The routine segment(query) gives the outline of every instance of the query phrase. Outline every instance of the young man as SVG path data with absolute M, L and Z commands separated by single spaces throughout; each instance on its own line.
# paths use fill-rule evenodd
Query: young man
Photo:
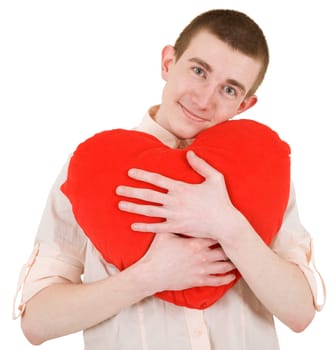
M 205 180 L 195 185 L 169 178 L 161 174 L 134 169 L 129 172 L 129 177 L 166 189 L 165 194 L 151 189 L 130 187 L 125 183 L 117 187 L 117 194 L 130 199 L 118 202 L 121 210 L 153 217 L 165 218 L 164 222 L 148 224 L 137 222 L 131 226 L 134 231 L 155 232 L 155 237 L 147 252 L 141 259 L 120 272 L 115 266 L 105 261 L 74 218 L 71 204 L 60 188 L 67 178 L 68 164 L 64 167 L 51 192 L 36 239 L 36 247 L 28 264 L 29 268 L 25 279 L 21 306 L 23 331 L 31 343 L 39 344 L 49 339 L 84 330 L 85 349 L 261 349 L 279 349 L 272 315 L 297 332 L 304 330 L 314 317 L 316 307 L 314 277 L 308 265 L 311 254 L 310 237 L 299 222 L 293 189 L 290 193 L 289 201 L 280 230 L 270 247 L 263 242 L 249 222 L 230 200 L 222 174 L 193 152 L 187 152 L 187 162 Z M 203 131 L 228 120 L 252 107 L 258 101 L 254 93 L 264 77 L 268 62 L 268 51 L 265 39 L 259 27 L 243 13 L 227 10 L 214 10 L 198 16 L 181 34 L 174 47 L 166 46 L 162 53 L 162 77 L 166 81 L 161 104 L 151 108 L 137 130 L 152 135 L 170 148 L 185 148 Z M 168 290 L 183 290 L 191 287 L 227 285 L 235 279 L 235 267 L 243 276 L 225 295 L 208 308 L 198 309 L 179 306 L 154 297 L 155 293 Z M 133 203 L 131 198 L 161 204 L 157 206 Z M 211 249 L 217 241 L 220 246 Z M 186 233 L 190 238 L 178 234 Z

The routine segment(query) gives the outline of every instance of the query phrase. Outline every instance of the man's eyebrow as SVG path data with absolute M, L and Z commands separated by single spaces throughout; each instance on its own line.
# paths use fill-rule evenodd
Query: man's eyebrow
M 208 63 L 197 57 L 194 57 L 189 59 L 190 62 L 196 63 L 200 65 L 208 71 L 208 72 L 212 72 L 212 68 Z

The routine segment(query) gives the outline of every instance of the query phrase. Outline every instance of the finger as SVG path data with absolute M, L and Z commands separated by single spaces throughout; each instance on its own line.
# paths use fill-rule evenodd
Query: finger
M 120 201 L 118 204 L 119 209 L 126 212 L 152 217 L 158 217 L 163 218 L 164 216 L 165 209 L 161 206 L 149 205 L 145 205 L 137 204 L 132 202 Z
M 174 231 L 169 229 L 170 225 L 166 222 L 161 222 L 163 223 L 133 223 L 131 226 L 132 231 L 143 232 L 161 233 L 168 232 L 174 232 Z
M 216 262 L 211 264 L 207 270 L 208 272 L 209 270 L 209 274 L 224 274 L 229 273 L 237 268 L 235 266 L 231 261 L 223 262 L 219 261 L 221 262 Z
M 196 240 L 202 241 L 204 246 L 208 248 L 212 248 L 218 244 L 218 241 L 214 239 L 210 238 L 192 238 Z M 187 236 L 192 237 L 194 237 L 189 234 L 187 234 Z
M 129 170 L 128 174 L 131 178 L 151 184 L 156 186 L 162 188 L 169 190 L 173 188 L 174 184 L 178 182 L 178 181 L 167 177 L 157 173 L 147 171 L 140 169 L 139 169 L 134 168 Z
M 158 191 L 156 191 L 149 189 L 142 189 L 133 187 L 125 186 L 118 186 L 116 189 L 116 194 L 124 196 L 130 198 L 140 199 L 145 201 L 157 203 L 162 204 L 166 204 L 164 203 L 165 199 L 165 194 Z
M 210 261 L 228 261 L 229 259 L 223 250 L 224 249 L 218 248 L 213 248 L 208 252 Z
M 201 284 L 203 286 L 219 286 L 226 285 L 234 281 L 236 277 L 236 275 L 231 273 L 221 276 L 208 276 L 205 278 L 203 280 Z

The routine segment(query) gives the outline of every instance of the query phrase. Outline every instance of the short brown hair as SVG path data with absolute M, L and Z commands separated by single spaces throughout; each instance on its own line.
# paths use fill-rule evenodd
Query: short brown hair
M 222 9 L 216 9 L 205 12 L 193 19 L 185 28 L 181 33 L 176 41 L 174 46 L 176 53 L 176 59 L 179 59 L 189 45 L 193 37 L 201 30 L 206 30 L 215 35 L 221 40 L 227 44 L 232 48 L 241 52 L 261 62 L 262 66 L 257 78 L 253 86 L 249 91 L 248 96 L 253 95 L 263 80 L 269 63 L 269 52 L 266 40 L 262 30 L 252 19 L 245 14 L 234 10 Z

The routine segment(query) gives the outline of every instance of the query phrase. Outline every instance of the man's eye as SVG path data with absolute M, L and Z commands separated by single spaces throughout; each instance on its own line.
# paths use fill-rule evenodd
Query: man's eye
M 226 93 L 231 96 L 235 96 L 236 94 L 236 90 L 233 88 L 229 86 L 225 86 L 223 89 L 225 93 Z
M 205 74 L 204 70 L 199 67 L 193 67 L 192 69 L 195 74 L 203 77 L 205 76 Z

